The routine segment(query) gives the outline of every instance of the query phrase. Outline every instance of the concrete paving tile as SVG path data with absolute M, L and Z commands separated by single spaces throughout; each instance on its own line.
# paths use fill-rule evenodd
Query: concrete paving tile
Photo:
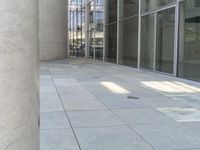
M 175 100 L 181 102 L 189 106 L 197 108 L 200 108 L 200 98 L 198 96 L 194 96 L 190 95 L 189 96 L 185 96 L 179 97 L 181 96 L 177 97 L 179 96 L 175 97 L 172 98 Z
M 108 110 L 97 110 L 95 111 L 76 111 L 68 112 L 69 117 L 73 127 L 75 128 L 84 127 L 92 127 L 105 126 L 122 125 L 123 123 L 121 120 L 116 117 L 113 113 Z
M 141 101 L 142 100 L 136 99 L 129 99 L 125 96 L 122 98 L 100 98 L 99 100 L 107 106 L 108 108 L 113 109 L 122 109 L 135 108 L 139 108 L 150 107 Z
M 73 86 L 80 86 L 82 85 L 73 78 L 66 78 L 64 79 L 54 79 L 55 85 L 58 87 L 65 87 L 68 86 L 66 87 Z
M 91 110 L 106 109 L 104 105 L 95 99 L 80 98 L 80 99 L 64 100 L 62 99 L 64 106 L 67 111 L 85 110 Z
M 72 76 L 67 74 L 60 74 L 62 75 L 58 74 L 59 75 L 56 74 L 51 76 L 53 77 L 51 78 L 57 79 L 70 78 L 72 78 Z
M 132 128 L 138 133 L 147 141 L 157 150 L 171 150 L 188 149 L 199 148 L 200 146 L 200 138 L 181 125 L 177 123 L 173 123 L 171 124 L 161 124 L 141 125 L 132 125 Z
M 174 100 L 167 97 L 162 96 L 158 95 L 155 97 L 140 97 L 141 102 L 142 101 L 144 101 L 145 104 L 149 106 L 154 108 L 159 107 L 180 107 L 187 106 L 187 105 L 181 102 L 177 101 Z
M 59 111 L 64 111 L 63 107 L 61 103 L 57 94 L 58 93 L 41 93 L 40 98 L 40 111 L 43 112 Z
M 200 139 L 199 134 L 200 136 L 200 122 L 185 122 L 180 124 L 182 124 L 182 125 L 188 129 Z
M 60 94 L 60 96 L 63 102 L 64 101 L 70 101 L 81 100 L 79 101 L 87 99 L 93 100 L 91 99 L 96 100 L 95 96 L 89 93 L 86 94 L 86 93 L 81 94 L 83 93 L 78 93 L 76 94 Z
M 75 128 L 75 132 L 76 134 L 82 150 L 134 150 L 153 150 L 149 145 L 142 140 L 139 136 L 135 134 L 132 130 L 125 126 L 114 126 L 112 127 L 108 127 L 88 128 Z
M 46 93 L 48 92 L 44 93 L 40 93 L 40 101 L 51 100 L 56 100 L 54 101 L 59 100 L 59 96 L 58 96 L 57 92 L 51 93 L 53 92 Z
M 77 143 L 71 130 L 72 129 L 59 129 L 55 130 L 41 130 L 40 135 L 40 149 L 43 150 L 79 150 L 78 144 Z
M 80 87 L 72 86 L 73 87 L 68 88 L 70 87 L 59 87 L 57 88 L 59 92 L 59 94 L 64 95 L 66 92 L 66 94 L 70 94 L 70 92 L 73 96 L 74 93 L 77 94 L 84 92 L 85 93 L 90 93 L 87 89 L 81 86 Z
M 43 87 L 48 87 L 51 86 L 49 87 L 54 86 L 53 82 L 51 78 L 46 78 L 41 80 L 40 81 L 40 86 Z
M 65 112 L 44 112 L 40 113 L 41 124 L 40 128 L 43 129 L 59 129 L 70 128 L 70 125 L 66 116 Z
M 59 94 L 63 97 L 64 96 L 69 97 L 73 97 L 79 95 L 82 97 L 86 97 L 90 96 L 94 97 L 88 90 L 80 86 L 81 87 L 69 87 L 71 88 L 67 87 L 62 87 L 58 88 L 58 90 Z
M 171 107 L 169 108 L 157 108 L 157 110 L 169 117 L 173 119 L 178 122 L 200 122 L 200 110 L 190 107 Z
M 157 111 L 153 109 L 149 108 L 137 108 L 133 109 L 126 109 L 114 110 L 114 113 L 117 115 L 124 121 L 128 124 L 145 124 L 162 123 L 166 123 L 173 122 L 173 120 L 164 115 Z
M 105 104 L 105 105 L 111 109 L 118 109 L 135 108 L 146 108 L 151 107 L 155 108 L 160 107 L 171 107 L 178 106 L 176 107 L 187 106 L 183 104 L 183 103 L 175 101 L 165 97 L 159 97 L 159 96 L 154 98 L 146 97 L 137 97 L 137 95 L 133 95 L 134 98 L 134 96 L 139 99 L 129 99 L 128 96 L 118 97 L 103 98 L 99 98 L 99 100 Z M 132 96 L 131 94 L 130 96 Z
M 57 91 L 55 87 L 53 86 L 46 86 L 44 87 L 40 87 L 40 93 L 56 93 Z

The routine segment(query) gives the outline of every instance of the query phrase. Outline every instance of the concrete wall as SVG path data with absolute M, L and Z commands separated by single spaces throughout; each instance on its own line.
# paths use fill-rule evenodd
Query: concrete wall
M 67 0 L 39 0 L 39 27 L 40 47 L 40 60 L 41 60 L 62 59 L 67 57 Z
M 39 127 L 38 123 L 39 109 L 39 75 L 38 71 L 39 65 L 39 57 L 38 20 L 38 0 L 1 0 L 0 3 L 0 73 L 0 150 L 39 150 Z

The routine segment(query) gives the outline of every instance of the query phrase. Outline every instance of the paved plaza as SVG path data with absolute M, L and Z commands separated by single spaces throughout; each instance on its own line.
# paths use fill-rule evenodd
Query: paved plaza
M 40 73 L 40 77 L 41 87 L 40 91 L 41 131 L 41 150 L 200 150 L 200 84 L 196 82 L 180 79 L 165 75 L 104 62 L 90 59 L 67 59 L 57 61 L 41 62 Z

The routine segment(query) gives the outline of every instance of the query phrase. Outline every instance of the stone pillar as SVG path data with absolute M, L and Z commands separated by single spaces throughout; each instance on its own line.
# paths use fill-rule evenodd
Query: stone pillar
M 67 0 L 39 0 L 39 27 L 40 47 L 40 60 L 42 60 L 63 59 L 67 57 L 67 51 L 68 47 L 67 43 L 68 39 L 67 30 Z
M 39 56 L 38 49 L 39 49 L 38 42 L 38 0 L 1 0 L 0 3 L 0 73 L 0 150 L 39 150 L 39 127 L 38 123 L 39 109 L 39 75 L 38 71 L 39 65 L 38 60 Z

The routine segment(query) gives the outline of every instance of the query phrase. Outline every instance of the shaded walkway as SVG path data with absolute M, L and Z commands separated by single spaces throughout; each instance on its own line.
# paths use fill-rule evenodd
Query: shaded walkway
M 200 84 L 192 81 L 188 81 L 154 73 L 148 72 L 127 67 L 98 61 L 81 59 L 71 59 L 67 60 L 45 62 L 41 62 L 41 150 L 134 150 L 200 150 Z

